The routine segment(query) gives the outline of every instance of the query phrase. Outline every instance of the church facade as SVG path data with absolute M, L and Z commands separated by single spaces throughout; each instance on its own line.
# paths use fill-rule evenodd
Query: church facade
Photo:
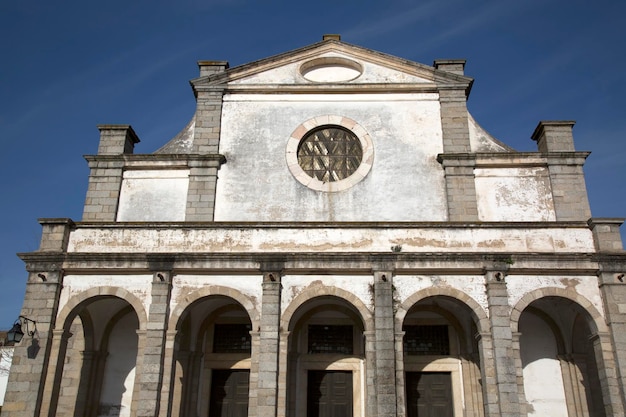
M 37 322 L 37 331 L 16 346 L 2 416 L 271 417 L 297 416 L 414 417 L 623 416 L 626 402 L 626 261 L 619 230 L 623 219 L 591 217 L 582 165 L 590 153 L 575 150 L 571 121 L 541 121 L 532 134 L 538 152 L 518 152 L 492 137 L 469 115 L 466 104 L 474 81 L 464 74 L 464 60 L 440 60 L 424 65 L 343 42 L 338 35 L 325 35 L 321 42 L 234 68 L 221 61 L 199 61 L 200 76 L 190 82 L 198 105 L 194 117 L 178 135 L 153 154 L 134 153 L 140 138 L 129 125 L 101 125 L 98 154 L 86 157 L 91 171 L 82 220 L 43 218 L 40 249 L 22 255 L 29 276 L 21 315 Z

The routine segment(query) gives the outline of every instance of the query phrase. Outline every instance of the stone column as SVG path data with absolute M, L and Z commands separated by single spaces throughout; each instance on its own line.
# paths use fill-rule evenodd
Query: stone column
M 159 411 L 164 370 L 165 345 L 169 315 L 169 308 L 172 285 L 172 275 L 169 268 L 154 272 L 151 293 L 151 301 L 143 351 L 143 360 L 136 376 L 136 383 L 140 384 L 139 389 L 139 400 L 136 417 L 157 417 Z M 155 263 L 159 263 L 158 259 Z
M 511 308 L 508 301 L 508 293 L 505 280 L 507 266 L 495 266 L 487 268 L 485 275 L 487 297 L 491 327 L 491 340 L 493 352 L 495 384 L 492 388 L 497 399 L 499 413 L 494 414 L 496 405 L 492 403 L 494 396 L 488 396 L 488 417 L 496 416 L 501 417 L 518 417 L 520 413 L 516 365 L 514 355 L 513 336 L 510 323 Z M 490 385 L 490 380 L 484 382 Z
M 377 415 L 381 417 L 386 416 L 395 416 L 397 411 L 395 355 L 395 330 L 393 290 L 392 279 L 393 271 L 374 271 L 374 309 L 375 331 L 375 344 L 376 356 L 375 360 L 376 380 Z
M 178 389 L 173 380 L 175 377 L 175 367 L 176 367 L 174 351 L 177 333 L 176 329 L 168 329 L 166 336 L 163 373 L 162 379 L 161 398 L 161 404 L 159 413 L 159 417 L 167 417 L 169 409 L 172 405 L 170 404 L 178 404 L 175 400 L 175 391 Z
M 404 359 L 404 338 L 405 332 L 400 330 L 399 332 L 396 328 L 395 341 L 395 358 L 396 390 L 397 405 L 396 414 L 397 417 L 406 417 L 406 397 Z
M 365 380 L 366 392 L 363 394 L 366 396 L 365 405 L 366 410 L 365 415 L 369 417 L 376 417 L 378 414 L 377 387 L 377 371 L 376 367 L 377 363 L 376 340 L 376 331 L 368 331 L 364 331 L 365 345 Z
M 278 363 L 280 319 L 281 307 L 281 293 L 282 289 L 280 268 L 267 268 L 273 271 L 264 271 L 262 288 L 263 288 L 259 338 L 258 372 L 257 391 L 257 417 L 273 417 L 277 416 L 278 380 Z

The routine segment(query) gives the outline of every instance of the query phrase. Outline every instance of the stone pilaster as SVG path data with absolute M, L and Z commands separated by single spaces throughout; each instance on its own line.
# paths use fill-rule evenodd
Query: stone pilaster
M 583 166 L 586 158 L 590 154 L 586 152 L 575 152 L 573 138 L 572 129 L 575 122 L 571 121 L 541 121 L 530 138 L 538 142 L 538 151 L 546 154 L 556 216 L 556 221 L 587 221 L 591 216 L 583 170 Z
M 224 88 L 222 87 L 203 87 L 197 94 L 197 103 L 195 132 L 193 146 L 193 153 L 204 154 L 213 154 L 218 153 L 221 126 L 222 101 Z
M 117 157 L 86 156 L 89 165 L 90 171 L 88 186 L 83 213 L 82 221 L 114 222 L 116 218 L 120 192 L 123 176 L 124 162 L 121 158 Z
M 393 296 L 392 271 L 374 271 L 374 309 L 375 331 L 375 342 L 376 356 L 375 360 L 376 378 L 377 416 L 395 416 L 397 408 L 396 388 L 395 355 L 395 336 Z
M 204 159 L 195 159 L 189 161 L 190 170 L 185 221 L 211 221 L 214 219 L 215 195 L 217 180 L 217 175 L 220 165 L 226 161 L 222 156 L 217 155 Z
M 278 383 L 278 364 L 280 317 L 280 304 L 282 287 L 280 269 L 272 271 L 264 271 L 262 288 L 263 288 L 259 342 L 257 394 L 257 417 L 275 417 L 277 413 Z
M 514 356 L 514 349 L 513 336 L 510 324 L 510 317 L 511 309 L 508 302 L 508 293 L 505 280 L 506 272 L 506 266 L 500 267 L 496 266 L 486 270 L 485 281 L 491 328 L 491 341 L 493 352 L 493 360 L 495 364 L 494 373 L 494 386 L 486 389 L 493 389 L 492 395 L 488 395 L 488 416 L 509 417 L 518 417 L 520 413 L 516 364 Z M 497 399 L 498 413 L 494 414 L 496 407 L 493 403 L 494 395 Z M 487 385 L 491 381 L 485 381 Z
M 2 414 L 11 417 L 25 417 L 54 415 L 55 410 L 50 408 L 52 403 L 56 404 L 57 396 L 53 396 L 54 380 L 61 378 L 58 361 L 59 353 L 65 344 L 69 335 L 63 331 L 55 331 L 60 294 L 63 282 L 63 254 L 67 249 L 69 233 L 74 225 L 70 219 L 39 219 L 42 226 L 42 238 L 38 251 L 19 255 L 26 264 L 28 275 L 23 306 L 20 315 L 36 322 L 27 322 L 28 330 L 23 323 L 24 338 L 20 343 L 16 344 Z
M 121 155 L 133 153 L 135 144 L 140 140 L 130 125 L 99 125 L 100 135 L 100 141 L 97 156 L 86 156 L 90 170 L 88 187 L 83 214 L 83 221 L 115 221 L 119 196 L 122 180 L 124 163 Z
M 595 247 L 598 252 L 607 252 L 616 253 L 623 252 L 623 245 L 620 232 L 620 226 L 624 223 L 624 218 L 593 218 L 588 220 L 588 224 L 593 234 Z
M 470 146 L 469 133 L 468 114 L 466 102 L 467 98 L 465 89 L 456 88 L 439 90 L 439 97 L 441 112 L 441 119 L 443 139 L 443 147 L 444 153 L 469 153 L 471 150 Z
M 130 125 L 99 125 L 97 126 L 100 131 L 100 139 L 98 151 L 98 155 L 108 155 L 129 154 L 133 154 L 135 144 L 140 142 L 138 137 Z
M 40 415 L 55 415 L 52 409 L 50 414 L 46 413 L 51 404 L 56 404 L 57 396 L 53 395 L 54 380 L 61 377 L 55 374 L 57 366 L 57 361 L 50 361 L 50 357 L 57 358 L 61 343 L 53 344 L 53 333 L 62 283 L 62 272 L 59 264 L 27 264 L 29 275 L 21 315 L 35 321 L 36 325 L 28 322 L 28 331 L 34 331 L 33 335 L 28 334 L 24 325 L 23 330 L 25 334 L 23 340 L 15 346 L 12 365 L 2 412 L 2 416 L 17 417 L 26 417 L 39 416 L 43 408 L 46 412 Z
M 596 359 L 599 369 L 605 407 L 607 415 L 623 415 L 626 407 L 626 262 L 615 263 L 605 262 L 601 264 L 601 271 L 599 275 L 599 284 L 606 316 L 606 321 L 610 330 L 603 345 L 600 339 L 594 341 L 596 354 Z
M 136 383 L 140 384 L 139 389 L 139 401 L 136 414 L 137 417 L 156 417 L 159 413 L 161 390 L 163 381 L 166 340 L 172 284 L 172 275 L 169 269 L 154 271 L 151 293 L 151 301 L 147 326 L 144 341 L 141 366 L 136 376 Z
M 478 221 L 478 208 L 475 184 L 474 168 L 475 166 L 475 157 L 470 154 L 457 155 L 439 154 L 438 159 L 444 169 L 446 188 L 448 212 L 448 217 L 450 221 Z

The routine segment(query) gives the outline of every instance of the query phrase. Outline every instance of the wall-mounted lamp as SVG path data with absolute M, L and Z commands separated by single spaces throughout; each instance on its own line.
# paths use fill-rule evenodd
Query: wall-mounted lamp
M 36 331 L 36 321 L 30 319 L 26 317 L 20 315 L 14 324 L 11 330 L 7 332 L 7 341 L 11 343 L 19 343 L 22 339 L 25 333 L 22 329 L 22 327 L 25 323 L 26 327 L 26 332 L 29 336 L 33 336 Z M 29 331 L 29 323 L 32 323 L 33 329 Z

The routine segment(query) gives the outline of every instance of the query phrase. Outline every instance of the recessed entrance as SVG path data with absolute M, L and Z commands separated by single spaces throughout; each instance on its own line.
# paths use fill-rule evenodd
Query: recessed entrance
M 212 370 L 212 379 L 209 412 L 209 417 L 246 417 L 248 413 L 249 383 L 249 370 Z
M 447 372 L 406 372 L 406 385 L 407 417 L 453 417 L 453 405 L 451 379 L 451 374 Z
M 353 390 L 352 379 L 352 372 L 348 371 L 313 371 L 308 371 L 307 392 L 307 417 L 349 417 L 353 415 L 353 401 L 352 394 Z

